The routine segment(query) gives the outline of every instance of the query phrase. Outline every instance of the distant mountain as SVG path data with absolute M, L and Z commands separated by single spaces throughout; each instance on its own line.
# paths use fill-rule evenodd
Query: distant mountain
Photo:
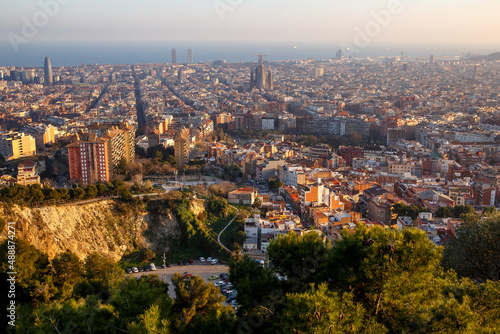
M 472 57 L 471 59 L 477 61 L 483 61 L 481 60 L 490 61 L 496 61 L 500 60 L 500 52 L 496 52 L 485 56 L 484 55 Z

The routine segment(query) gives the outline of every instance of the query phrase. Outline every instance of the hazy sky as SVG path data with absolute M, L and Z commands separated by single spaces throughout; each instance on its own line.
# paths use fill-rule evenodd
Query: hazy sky
M 342 41 L 353 44 L 357 28 L 364 30 L 374 19 L 372 13 L 387 9 L 390 3 L 398 0 L 316 0 L 308 1 L 286 0 L 109 0 L 0 0 L 0 41 L 8 41 L 8 33 L 14 33 L 22 37 L 23 18 L 31 22 L 41 10 L 40 3 L 63 2 L 57 13 L 41 26 L 35 36 L 28 39 L 39 41 L 273 41 L 328 43 Z M 388 44 L 393 43 L 484 45 L 500 49 L 500 25 L 497 20 L 500 9 L 500 0 L 400 0 L 401 11 L 390 18 L 389 24 L 370 38 L 372 43 Z

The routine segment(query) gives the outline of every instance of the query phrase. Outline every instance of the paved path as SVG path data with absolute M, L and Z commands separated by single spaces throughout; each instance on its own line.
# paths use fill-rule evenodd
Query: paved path
M 226 246 L 221 243 L 220 238 L 222 234 L 232 223 L 235 220 L 239 213 L 239 209 L 231 205 L 228 205 L 231 207 L 235 209 L 236 209 L 237 213 L 236 214 L 233 218 L 224 228 L 219 234 L 217 240 L 217 241 L 226 251 L 231 252 Z
M 160 279 L 168 283 L 169 283 L 169 296 L 174 297 L 175 295 L 174 288 L 171 280 L 174 273 L 178 273 L 181 274 L 185 272 L 188 272 L 195 276 L 199 276 L 207 282 L 210 282 L 210 276 L 214 275 L 218 275 L 221 273 L 228 273 L 229 267 L 226 265 L 219 264 L 213 265 L 206 263 L 207 262 L 202 263 L 197 259 L 193 265 L 179 266 L 174 264 L 173 267 L 162 269 L 158 266 L 156 271 L 143 272 L 131 274 L 126 275 L 132 275 L 137 278 L 143 275 L 158 275 Z M 218 279 L 213 281 L 216 282 L 221 279 Z

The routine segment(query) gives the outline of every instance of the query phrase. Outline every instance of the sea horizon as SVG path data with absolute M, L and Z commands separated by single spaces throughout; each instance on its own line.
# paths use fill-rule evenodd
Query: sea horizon
M 181 42 L 175 41 L 163 42 L 38 42 L 34 41 L 19 45 L 17 53 L 8 41 L 2 41 L 0 47 L 3 51 L 0 56 L 0 66 L 31 67 L 42 67 L 44 58 L 49 57 L 54 67 L 65 66 L 78 66 L 82 64 L 134 64 L 171 63 L 171 48 L 177 48 L 177 64 L 187 63 L 187 49 L 191 48 L 193 52 L 194 63 L 222 60 L 232 63 L 239 62 L 257 62 L 257 54 L 266 54 L 265 61 L 284 61 L 313 59 L 318 60 L 335 58 L 337 52 L 344 44 L 340 43 L 262 42 Z M 428 57 L 432 54 L 436 57 L 456 57 L 469 52 L 484 55 L 498 51 L 498 48 L 483 46 L 450 46 L 386 45 L 370 45 L 365 48 L 360 49 L 356 57 L 400 57 L 402 51 L 405 57 Z M 344 49 L 344 56 L 348 53 Z

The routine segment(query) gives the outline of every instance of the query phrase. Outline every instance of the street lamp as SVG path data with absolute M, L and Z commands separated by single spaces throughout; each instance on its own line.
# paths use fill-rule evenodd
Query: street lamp
M 167 277 L 166 262 L 166 257 L 164 252 L 163 257 L 163 264 L 165 275 L 165 282 L 167 282 Z

